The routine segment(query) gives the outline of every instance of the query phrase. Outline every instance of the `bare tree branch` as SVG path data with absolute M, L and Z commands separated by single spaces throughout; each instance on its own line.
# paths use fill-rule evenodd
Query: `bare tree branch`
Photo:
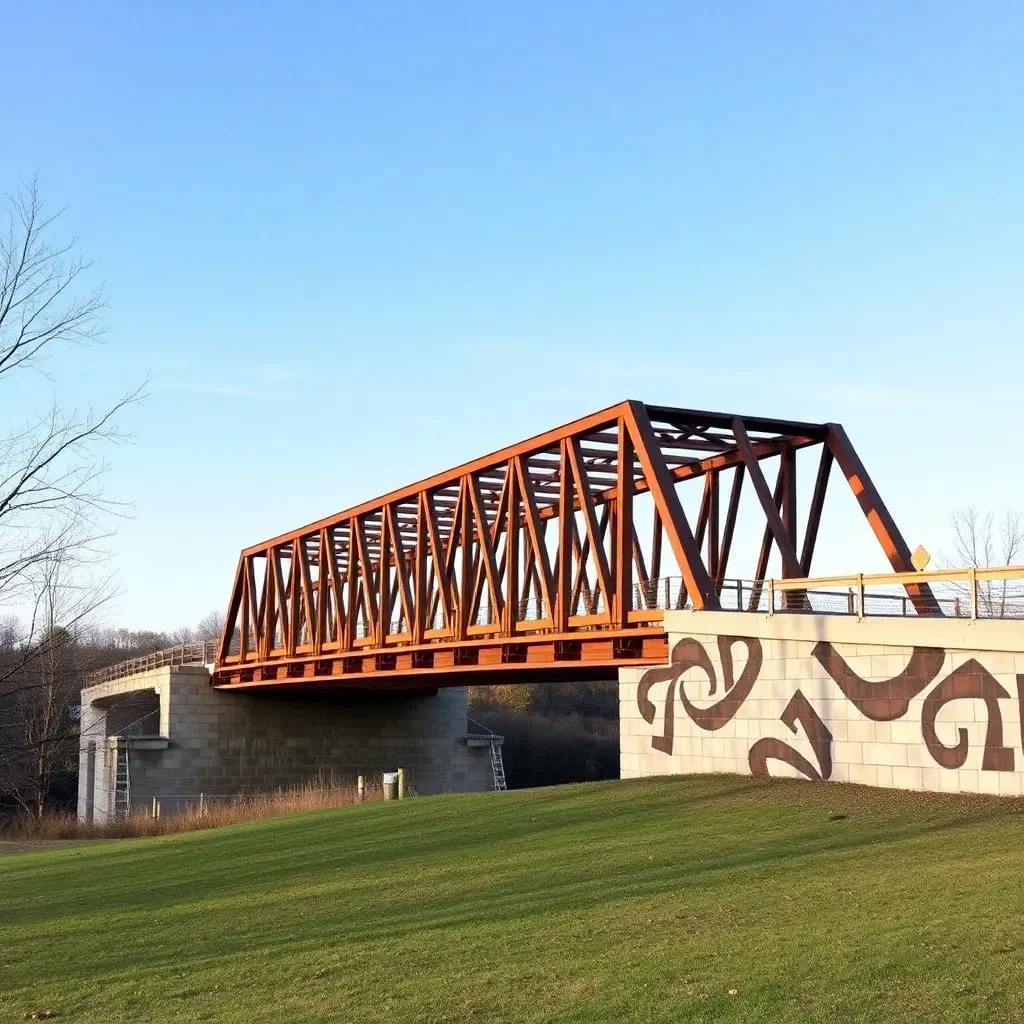
M 1019 513 L 1010 508 L 982 513 L 972 504 L 953 513 L 949 521 L 953 536 L 953 551 L 940 557 L 940 564 L 946 568 L 986 568 L 1018 564 L 1024 556 L 1024 530 Z M 1024 581 L 1005 580 L 979 581 L 977 598 L 980 614 L 986 617 L 1005 617 L 1010 613 L 1024 610 Z M 971 598 L 969 584 L 949 583 L 944 587 L 955 595 L 954 599 L 969 604 Z
M 82 639 L 93 627 L 92 618 L 114 593 L 108 575 L 99 571 L 107 555 L 103 542 L 111 535 L 110 518 L 125 515 L 129 507 L 105 494 L 103 484 L 107 468 L 101 451 L 125 438 L 115 423 L 126 407 L 141 398 L 141 388 L 100 409 L 66 410 L 55 400 L 49 410 L 31 422 L 9 424 L 7 434 L 0 433 L 0 606 L 18 607 L 28 622 L 21 635 L 10 617 L 0 623 L 0 796 L 13 798 L 35 814 L 43 814 L 56 778 L 75 775 L 77 725 L 71 714 L 83 683 Z M 53 241 L 62 211 L 48 212 L 34 179 L 0 201 L 0 385 L 12 386 L 20 370 L 46 374 L 50 359 L 68 346 L 94 342 L 103 334 L 103 289 L 89 287 L 91 265 L 78 255 L 76 241 Z
M 81 295 L 73 294 L 82 276 L 92 266 L 74 254 L 75 241 L 60 245 L 51 244 L 48 235 L 63 211 L 48 214 L 39 193 L 38 182 L 34 178 L 6 197 L 3 212 L 4 228 L 0 236 L 0 378 L 22 367 L 38 367 L 51 354 L 49 350 L 64 344 L 76 344 L 95 340 L 103 333 L 102 314 L 106 306 L 101 289 L 94 289 Z

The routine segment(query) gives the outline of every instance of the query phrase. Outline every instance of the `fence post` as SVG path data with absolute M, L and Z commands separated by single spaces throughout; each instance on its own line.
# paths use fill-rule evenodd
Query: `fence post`
M 866 615 L 865 608 L 865 595 L 863 573 L 858 573 L 858 618 L 862 618 Z
M 972 566 L 968 571 L 969 576 L 970 598 L 970 616 L 972 620 L 978 619 L 978 595 L 976 569 Z
M 404 767 L 399 766 L 397 770 L 398 779 L 397 780 L 397 791 L 398 799 L 400 800 L 405 798 L 406 790 L 406 777 Z
M 743 587 L 742 580 L 738 579 L 736 582 L 737 590 L 737 611 L 743 611 Z
M 768 615 L 774 615 L 774 607 L 775 603 L 774 596 L 774 578 L 769 578 L 768 583 Z
M 158 807 L 157 798 L 154 796 L 152 799 L 152 806 L 151 815 L 154 820 L 158 817 Z
M 204 795 L 201 791 L 199 798 L 199 817 L 202 818 L 205 816 L 205 806 Z
M 359 775 L 357 778 L 357 792 L 358 802 L 363 802 L 365 793 L 365 779 L 363 775 Z

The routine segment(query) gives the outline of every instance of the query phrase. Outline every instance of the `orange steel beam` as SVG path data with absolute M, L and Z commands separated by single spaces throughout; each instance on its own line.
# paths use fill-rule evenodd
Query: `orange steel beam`
M 765 529 L 794 564 L 796 535 L 795 451 L 820 444 L 825 452 L 798 566 L 807 575 L 832 456 L 848 478 L 894 566 L 901 568 L 906 547 L 840 427 L 665 407 L 626 401 L 242 550 L 236 573 L 214 675 L 215 686 L 239 687 L 317 683 L 388 685 L 423 679 L 434 685 L 511 670 L 577 672 L 664 661 L 666 641 L 657 592 L 664 557 L 675 558 L 683 589 L 676 607 L 717 608 L 734 533 L 739 492 L 745 475 L 752 480 L 761 502 Z M 704 479 L 704 500 L 694 533 L 676 489 L 691 479 Z M 640 541 L 634 517 L 635 500 L 645 494 L 653 505 L 654 530 L 648 551 Z M 779 456 L 783 466 L 777 487 L 786 485 L 783 512 L 768 494 L 760 462 Z M 718 507 L 721 474 L 733 471 L 733 486 L 723 526 Z M 759 583 L 767 569 L 763 555 L 754 571 Z M 923 602 L 927 588 L 907 586 Z
M 826 446 L 832 453 L 895 572 L 913 572 L 910 550 L 842 426 L 836 423 L 829 423 Z M 906 584 L 906 589 L 918 613 L 932 615 L 939 614 L 939 607 L 928 584 Z
M 244 549 L 242 554 L 254 554 L 284 543 L 292 539 L 370 512 L 378 511 L 387 503 L 399 503 L 422 492 L 435 490 L 446 485 L 457 485 L 463 477 L 493 468 L 516 456 L 528 456 L 551 447 L 564 437 L 583 436 L 615 424 L 623 408 L 634 403 L 624 402 L 541 434 L 387 494 Z M 726 468 L 743 460 L 737 451 L 725 452 L 670 471 L 676 481 L 702 475 L 712 468 Z M 801 447 L 818 443 L 825 438 L 826 425 L 795 422 L 788 425 L 792 430 L 790 437 Z M 721 414 L 692 410 L 672 409 L 679 419 L 736 419 Z M 781 421 L 739 416 L 749 430 L 758 430 L 757 424 L 786 425 Z M 778 445 L 762 444 L 754 447 L 758 458 L 777 453 Z M 606 500 L 614 497 L 614 486 L 607 489 Z M 647 490 L 647 486 L 638 486 L 638 492 Z

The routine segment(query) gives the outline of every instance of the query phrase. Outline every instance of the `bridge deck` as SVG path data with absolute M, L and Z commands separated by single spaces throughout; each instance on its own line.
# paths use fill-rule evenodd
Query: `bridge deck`
M 808 577 L 833 464 L 839 467 L 895 571 L 911 570 L 910 553 L 841 426 L 662 407 L 627 401 L 241 551 L 215 667 L 214 684 L 225 687 L 308 685 L 313 682 L 437 685 L 454 678 L 477 681 L 514 671 L 540 679 L 664 661 L 668 653 L 661 615 L 666 607 L 719 610 L 734 549 L 742 497 L 752 506 L 761 543 L 743 575 L 753 580 L 749 607 L 756 608 L 772 556 L 778 558 L 784 579 Z M 814 486 L 804 510 L 797 501 L 797 466 L 810 453 Z M 905 591 L 917 612 L 938 610 L 927 586 L 908 582 Z M 785 599 L 790 608 L 804 600 L 797 591 Z M 690 514 L 685 511 L 687 492 L 694 491 Z

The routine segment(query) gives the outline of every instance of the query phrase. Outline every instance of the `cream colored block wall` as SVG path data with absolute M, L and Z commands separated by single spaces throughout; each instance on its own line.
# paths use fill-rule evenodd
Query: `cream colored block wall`
M 208 670 L 198 665 L 162 668 L 83 689 L 80 746 L 79 817 L 103 822 L 115 812 L 116 722 L 118 709 L 139 693 L 155 694 L 161 719 L 146 726 L 167 741 L 147 748 L 129 743 L 132 808 L 144 811 L 155 797 L 168 812 L 191 806 L 201 793 L 216 798 L 246 791 L 267 790 L 331 777 L 353 781 L 359 773 L 372 777 L 403 765 L 411 788 L 420 794 L 485 790 L 494 787 L 489 748 L 467 744 L 467 688 L 447 687 L 430 696 L 334 691 L 305 695 L 235 692 L 212 689 Z M 89 775 L 90 747 L 94 743 L 93 772 Z
M 813 778 L 916 790 L 1024 795 L 1024 745 L 1020 713 L 1024 700 L 1024 624 L 944 622 L 931 620 L 861 620 L 824 616 L 681 612 L 668 615 L 669 647 L 677 663 L 661 669 L 620 671 L 621 777 L 720 772 Z

